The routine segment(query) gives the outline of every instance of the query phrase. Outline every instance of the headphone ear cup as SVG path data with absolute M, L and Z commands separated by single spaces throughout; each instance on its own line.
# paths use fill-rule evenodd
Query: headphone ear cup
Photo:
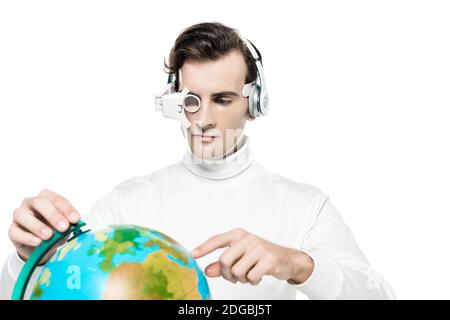
M 252 86 L 249 93 L 248 98 L 248 103 L 249 113 L 251 116 L 255 117 L 254 107 L 254 103 L 253 96 L 254 98 L 255 85 L 252 85 Z
M 249 96 L 249 101 L 251 101 L 251 112 L 252 116 L 257 117 L 258 117 L 261 115 L 260 110 L 260 89 L 259 85 L 255 85 L 257 84 L 253 85 Z
M 267 115 L 269 110 L 269 101 L 268 97 L 267 92 L 264 91 L 260 93 L 259 98 L 259 110 L 262 115 Z

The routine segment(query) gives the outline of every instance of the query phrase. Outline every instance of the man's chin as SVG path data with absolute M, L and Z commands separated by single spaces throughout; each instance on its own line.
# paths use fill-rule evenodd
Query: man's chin
M 223 157 L 223 151 L 221 150 L 217 150 L 212 146 L 194 146 L 196 147 L 191 148 L 191 149 L 196 157 L 200 159 L 207 160 L 213 160 L 222 159 Z
M 224 159 L 225 156 L 233 153 L 237 147 L 237 145 L 230 145 L 224 151 L 224 141 L 220 141 L 221 137 L 216 137 L 213 141 L 209 141 L 203 142 L 196 139 L 190 141 L 190 149 L 193 154 L 199 159 L 204 160 L 219 160 Z

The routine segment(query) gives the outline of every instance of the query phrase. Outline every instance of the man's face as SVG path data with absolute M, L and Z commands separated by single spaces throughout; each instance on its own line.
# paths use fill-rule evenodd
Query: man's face
M 180 89 L 188 88 L 190 93 L 197 95 L 201 101 L 201 107 L 196 113 L 185 112 L 191 125 L 187 131 L 191 151 L 198 157 L 204 159 L 221 159 L 240 147 L 238 139 L 242 137 L 246 121 L 255 119 L 248 113 L 248 98 L 243 97 L 242 92 L 247 73 L 247 67 L 243 55 L 237 51 L 233 51 L 217 61 L 210 61 L 202 62 L 187 60 L 181 68 Z

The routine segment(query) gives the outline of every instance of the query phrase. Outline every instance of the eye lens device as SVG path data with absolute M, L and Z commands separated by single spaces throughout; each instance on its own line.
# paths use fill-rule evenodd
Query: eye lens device
M 184 98 L 183 105 L 185 110 L 191 113 L 197 112 L 199 109 L 201 105 L 201 102 L 199 97 L 193 94 L 188 93 Z

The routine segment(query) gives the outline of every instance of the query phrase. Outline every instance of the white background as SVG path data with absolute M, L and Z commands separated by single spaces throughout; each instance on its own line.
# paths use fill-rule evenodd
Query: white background
M 218 21 L 238 29 L 258 47 L 262 54 L 271 101 L 269 117 L 249 123 L 247 129 L 256 159 L 265 166 L 290 179 L 315 185 L 327 193 L 353 231 L 358 242 L 375 268 L 381 271 L 401 299 L 450 299 L 450 202 L 449 110 L 450 106 L 450 7 L 447 1 L 316 1 L 300 2 L 222 1 L 23 1 L 0 1 L 0 259 L 2 263 L 13 248 L 6 233 L 13 213 L 24 197 L 36 195 L 41 188 L 48 188 L 66 196 L 82 213 L 119 182 L 131 177 L 150 173 L 181 159 L 185 149 L 178 124 L 154 112 L 153 95 L 164 87 L 166 79 L 162 65 L 177 35 L 192 23 Z

